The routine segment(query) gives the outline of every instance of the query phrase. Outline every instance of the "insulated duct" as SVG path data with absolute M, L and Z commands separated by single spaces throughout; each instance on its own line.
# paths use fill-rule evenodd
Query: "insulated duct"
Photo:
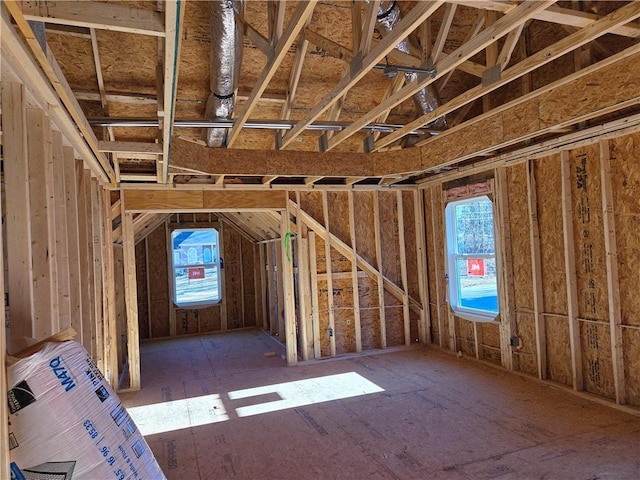
M 377 19 L 377 25 L 378 29 L 383 36 L 393 30 L 401 18 L 401 11 L 396 1 L 382 1 L 379 5 Z M 440 100 L 432 83 L 413 95 L 414 104 L 422 116 L 430 112 L 440 106 Z M 396 48 L 404 53 L 411 54 L 411 47 L 407 38 L 397 44 Z M 428 126 L 433 128 L 442 129 L 446 128 L 446 120 L 444 116 L 432 122 Z M 406 72 L 405 75 L 406 82 L 409 83 L 417 80 L 419 74 Z
M 235 15 L 241 9 L 242 0 L 219 0 L 209 2 L 211 35 L 210 80 L 210 94 L 207 101 L 205 115 L 206 119 L 231 119 L 234 107 L 234 98 L 238 83 L 241 62 L 242 44 L 242 36 L 236 26 Z M 205 141 L 209 147 L 223 147 L 226 142 L 227 129 L 221 128 L 208 128 L 205 133 Z

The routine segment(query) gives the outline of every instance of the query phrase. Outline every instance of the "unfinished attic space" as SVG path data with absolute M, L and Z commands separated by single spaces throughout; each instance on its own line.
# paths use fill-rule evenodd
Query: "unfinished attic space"
M 4 290 L 0 395 L 10 400 L 0 402 L 0 478 L 8 478 L 11 461 L 36 478 L 56 465 L 77 479 L 393 479 L 638 479 L 640 470 L 640 1 L 551 0 L 321 1 L 176 0 L 96 1 L 6 0 L 1 3 L 1 153 L 2 157 L 0 285 Z M 33 384 L 15 380 L 19 366 L 72 343 L 87 350 L 82 370 L 73 375 L 71 361 L 55 355 L 36 372 L 67 392 L 88 379 L 101 405 L 116 402 L 108 421 L 123 440 L 104 451 L 97 419 L 82 417 L 78 436 L 109 474 L 93 474 L 59 452 L 28 446 L 15 431 L 29 412 L 46 406 Z M 145 474 L 134 464 L 146 455 L 157 462 L 158 473 Z M 45 420 L 28 427 L 40 439 Z M 81 416 L 83 405 L 64 408 Z

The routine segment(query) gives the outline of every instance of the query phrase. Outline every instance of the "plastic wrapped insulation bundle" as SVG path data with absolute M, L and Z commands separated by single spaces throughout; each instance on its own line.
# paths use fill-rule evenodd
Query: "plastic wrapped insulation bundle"
M 239 0 L 221 0 L 209 2 L 211 35 L 210 84 L 210 94 L 207 101 L 205 116 L 209 119 L 231 119 L 233 113 L 235 92 L 237 88 L 241 62 L 242 42 L 242 36 L 236 25 L 235 16 L 236 12 L 240 11 L 243 3 Z M 205 131 L 205 141 L 209 147 L 221 147 L 225 145 L 228 128 L 210 128 Z
M 378 7 L 377 24 L 378 28 L 383 35 L 392 31 L 401 18 L 401 12 L 396 1 L 382 1 Z M 441 105 L 433 83 L 417 92 L 413 97 L 414 103 L 421 115 L 431 112 Z M 396 44 L 396 48 L 404 53 L 411 54 L 411 47 L 407 38 Z M 446 128 L 446 118 L 443 116 L 429 124 L 430 127 L 441 129 Z M 407 84 L 417 80 L 418 73 L 404 73 Z

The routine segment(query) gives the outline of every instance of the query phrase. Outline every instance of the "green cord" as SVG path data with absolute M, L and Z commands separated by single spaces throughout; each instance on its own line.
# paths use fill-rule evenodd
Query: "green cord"
M 284 240 L 284 247 L 285 249 L 288 262 L 291 263 L 290 242 L 291 242 L 292 232 L 288 231 L 285 235 Z

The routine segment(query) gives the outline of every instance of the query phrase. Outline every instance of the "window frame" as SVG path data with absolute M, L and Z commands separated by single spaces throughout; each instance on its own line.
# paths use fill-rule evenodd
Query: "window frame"
M 500 284 L 499 280 L 498 235 L 496 220 L 496 208 L 495 203 L 489 194 L 481 194 L 450 200 L 445 207 L 445 260 L 447 288 L 447 299 L 452 310 L 459 318 L 475 322 L 489 322 L 497 320 L 500 315 Z M 457 236 L 455 208 L 456 206 L 479 201 L 480 200 L 491 201 L 494 239 L 494 254 L 463 254 L 457 253 Z M 457 259 L 476 259 L 493 260 L 495 264 L 497 307 L 497 312 L 462 306 L 460 296 L 460 278 L 458 274 Z
M 222 290 L 221 286 L 222 278 L 222 264 L 220 254 L 221 250 L 220 245 L 220 233 L 215 227 L 193 227 L 189 228 L 176 228 L 171 231 L 169 247 L 171 251 L 171 262 L 170 269 L 172 277 L 172 302 L 175 307 L 183 309 L 198 308 L 204 308 L 220 304 L 222 300 Z M 182 302 L 178 303 L 177 292 L 177 277 L 176 272 L 178 269 L 201 268 L 207 269 L 216 268 L 217 283 L 215 300 L 207 300 L 188 302 Z M 178 252 L 174 247 L 174 239 L 176 235 L 185 232 L 202 232 L 204 231 L 211 231 L 215 233 L 215 243 L 211 244 L 199 244 L 200 246 L 207 245 L 212 245 L 212 261 L 208 263 L 192 263 L 188 262 L 184 264 L 176 265 L 176 253 Z M 189 256 L 188 250 L 186 255 Z

